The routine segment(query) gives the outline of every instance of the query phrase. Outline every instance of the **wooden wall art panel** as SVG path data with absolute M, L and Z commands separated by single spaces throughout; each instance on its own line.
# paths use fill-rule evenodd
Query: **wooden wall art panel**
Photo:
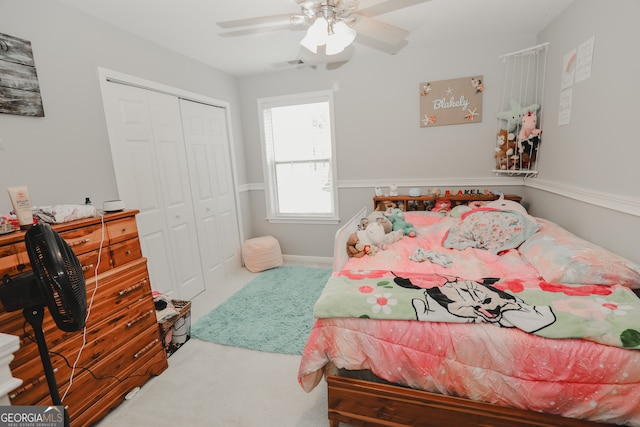
M 44 112 L 33 54 L 30 41 L 0 33 L 0 113 L 44 117 Z

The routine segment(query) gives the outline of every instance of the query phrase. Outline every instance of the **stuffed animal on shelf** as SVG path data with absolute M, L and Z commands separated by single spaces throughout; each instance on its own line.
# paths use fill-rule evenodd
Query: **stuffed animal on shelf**
M 430 211 L 435 212 L 446 213 L 450 211 L 451 209 L 451 201 L 447 199 L 440 199 L 436 200 L 434 208 Z
M 523 167 L 529 168 L 534 161 L 536 160 L 538 147 L 540 141 L 541 129 L 537 129 L 537 116 L 536 112 L 526 114 L 522 118 L 522 124 L 521 129 L 518 135 L 518 151 L 522 161 Z
M 510 109 L 505 111 L 499 112 L 497 114 L 497 118 L 501 120 L 505 120 L 507 123 L 506 129 L 510 132 L 514 132 L 521 123 L 522 118 L 525 114 L 538 111 L 541 107 L 537 104 L 532 104 L 528 106 L 523 107 L 522 108 L 518 102 L 513 99 L 509 101 L 509 105 Z
M 541 130 L 537 128 L 537 113 L 534 111 L 526 114 L 522 116 L 521 123 L 521 127 L 520 131 L 518 135 L 518 141 L 522 141 L 528 139 L 532 136 L 540 136 Z
M 537 157 L 538 148 L 540 141 L 540 136 L 530 136 L 528 139 L 518 142 L 518 148 L 522 162 L 523 166 L 527 168 L 531 167 L 531 163 L 535 162 Z
M 511 133 L 504 129 L 501 129 L 498 134 L 497 138 L 495 158 L 496 158 L 496 169 L 502 170 L 513 169 L 515 165 L 517 165 L 520 158 L 518 148 L 518 144 L 515 140 L 515 134 Z
M 392 208 L 396 208 L 398 207 L 396 203 L 391 201 L 379 201 L 376 207 L 376 211 L 378 211 L 385 212 L 387 209 Z
M 356 232 L 353 232 L 349 237 L 346 244 L 346 249 L 348 257 L 352 257 L 359 258 L 365 256 L 365 251 L 357 248 L 359 241 L 358 236 Z
M 405 221 L 404 216 L 404 212 L 397 208 L 392 209 L 388 209 L 385 214 L 386 216 L 392 224 L 393 231 L 401 230 L 405 236 L 414 237 L 416 236 L 416 231 L 412 223 Z

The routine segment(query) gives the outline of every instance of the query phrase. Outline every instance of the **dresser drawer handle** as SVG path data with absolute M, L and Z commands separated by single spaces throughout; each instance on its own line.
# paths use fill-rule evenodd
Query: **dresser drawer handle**
M 91 265 L 85 265 L 87 266 L 83 265 L 82 267 L 82 271 L 85 272 L 90 270 L 94 268 L 94 264 L 89 264 Z
M 145 279 L 140 282 L 130 287 L 123 289 L 118 292 L 118 296 L 123 296 L 135 291 L 145 285 L 147 281 L 147 279 Z
M 127 256 L 131 255 L 132 251 L 131 253 L 131 250 L 127 250 L 126 252 L 125 250 L 125 255 Z
M 30 390 L 36 386 L 45 382 L 45 376 L 42 376 L 21 387 L 17 389 L 12 393 L 9 396 L 10 400 L 13 400 L 22 394 Z M 57 373 L 58 369 L 59 368 L 54 368 L 54 373 Z
M 139 351 L 133 355 L 134 359 L 136 359 L 142 356 L 153 348 L 159 341 L 158 339 L 155 339 L 148 344 Z
M 151 310 L 145 313 L 144 313 L 135 319 L 134 319 L 126 324 L 126 327 L 129 328 L 134 325 L 144 320 L 150 316 L 153 312 Z
M 90 242 L 90 239 L 88 238 L 84 238 L 86 239 L 83 239 L 71 242 L 68 242 L 68 245 L 71 247 L 79 246 L 80 245 Z

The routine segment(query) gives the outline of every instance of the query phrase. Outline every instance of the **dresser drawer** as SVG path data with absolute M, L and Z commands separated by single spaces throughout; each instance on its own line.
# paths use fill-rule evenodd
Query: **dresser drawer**
M 115 406 L 127 392 L 137 385 L 141 385 L 152 375 L 156 375 L 164 371 L 168 365 L 165 357 L 158 357 L 162 352 L 159 339 L 150 327 L 138 333 L 127 345 L 113 346 L 110 350 L 108 356 L 103 357 L 91 367 L 91 373 L 84 371 L 76 377 L 63 403 L 69 407 L 69 414 L 72 420 L 72 425 L 88 425 L 75 419 L 90 407 L 102 400 L 116 387 L 123 384 L 121 397 L 113 402 L 110 406 Z
M 107 359 L 115 349 L 126 347 L 140 340 L 139 336 L 149 329 L 158 328 L 152 302 L 145 298 L 139 300 L 132 304 L 126 312 L 118 312 L 113 316 L 97 323 L 89 321 L 86 334 L 86 344 L 77 363 L 76 375 L 85 368 L 95 369 L 91 366 L 95 360 Z M 12 405 L 26 405 L 30 402 L 38 401 L 49 393 L 40 358 L 37 354 L 21 364 L 14 367 L 12 371 L 14 376 L 23 380 L 23 384 L 10 394 Z M 68 384 L 71 373 L 71 368 L 67 363 L 72 364 L 82 345 L 83 339 L 82 332 L 51 334 L 56 335 L 53 340 L 46 336 L 53 366 L 56 371 L 56 381 L 61 389 Z M 67 362 L 62 358 L 61 354 L 67 355 Z M 73 360 L 69 360 L 69 355 L 73 355 Z
M 16 245 L 10 244 L 11 245 L 0 246 L 0 278 L 4 277 L 5 275 L 14 276 L 20 273 L 22 270 L 20 269 L 21 263 L 20 259 L 18 257 L 18 249 Z
M 92 226 L 88 226 L 72 230 L 59 233 L 60 235 L 72 249 L 76 255 L 99 249 L 101 245 L 107 246 L 107 236 L 105 231 L 103 234 L 102 224 L 97 224 Z
M 110 247 L 111 260 L 113 267 L 118 267 L 138 259 L 142 258 L 142 253 L 138 237 L 118 243 L 114 244 Z
M 109 270 L 113 265 L 110 255 L 110 250 L 104 247 L 101 251 L 97 250 L 77 255 L 79 261 L 86 280 L 93 278 L 96 274 L 96 265 L 98 268 L 97 274 L 101 274 Z
M 93 295 L 93 303 L 87 325 L 88 329 L 110 317 L 121 315 L 120 310 L 126 313 L 129 304 L 135 304 L 139 299 L 147 298 L 149 306 L 153 308 L 153 304 L 146 266 L 146 259 L 141 258 L 123 267 L 109 270 L 105 273 L 86 281 L 87 293 L 87 305 L 89 306 Z M 2 331 L 19 336 L 21 343 L 21 347 L 14 355 L 14 359 L 11 363 L 12 369 L 20 366 L 38 356 L 37 346 L 33 340 L 33 331 L 29 325 L 23 328 L 25 321 L 21 310 L 10 313 L 2 313 L 11 322 L 6 325 L 2 325 Z M 50 348 L 79 334 L 79 332 L 65 332 L 58 329 L 47 307 L 44 314 L 43 330 L 48 344 Z M 97 280 L 98 286 L 94 296 Z
M 135 217 L 131 217 L 113 221 L 108 223 L 107 224 L 107 231 L 109 240 L 111 244 L 123 241 L 129 239 L 134 238 L 138 236 L 138 232 Z

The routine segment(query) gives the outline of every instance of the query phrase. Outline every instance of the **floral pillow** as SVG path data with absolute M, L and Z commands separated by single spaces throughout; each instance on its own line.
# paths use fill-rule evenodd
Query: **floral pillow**
M 584 240 L 576 236 L 553 222 L 537 218 L 537 222 L 541 225 L 540 231 L 530 238 L 520 246 L 519 251 L 524 258 L 536 268 L 545 281 L 555 283 L 576 284 L 621 285 L 640 290 L 640 265 L 634 263 L 599 246 Z

